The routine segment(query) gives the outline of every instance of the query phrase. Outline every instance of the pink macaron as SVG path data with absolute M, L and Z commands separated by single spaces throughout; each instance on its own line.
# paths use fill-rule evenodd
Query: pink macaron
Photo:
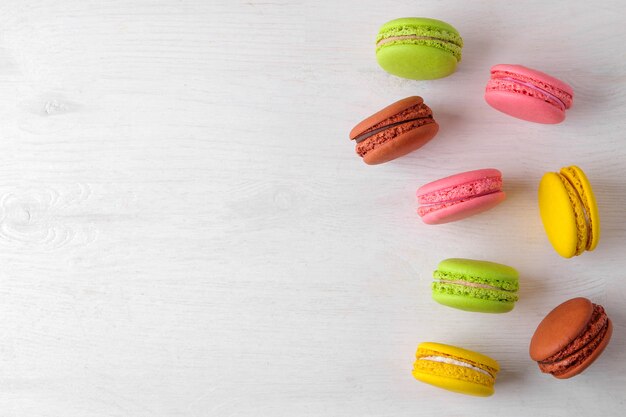
M 500 171 L 496 169 L 481 169 L 454 175 L 429 183 L 419 188 L 416 193 L 419 205 L 418 213 L 425 224 L 442 224 L 458 220 L 489 210 L 504 200 L 506 196 L 502 189 L 502 176 Z
M 573 89 L 566 83 L 542 72 L 519 65 L 498 64 L 491 68 L 491 77 L 486 87 L 485 94 L 485 99 L 490 106 L 502 112 L 517 118 L 537 123 L 554 124 L 562 122 L 565 118 L 565 111 L 571 107 L 573 100 Z

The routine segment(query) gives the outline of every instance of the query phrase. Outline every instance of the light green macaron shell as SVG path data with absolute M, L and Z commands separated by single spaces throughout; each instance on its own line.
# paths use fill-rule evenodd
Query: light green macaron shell
M 425 18 L 399 18 L 386 23 L 381 28 L 376 39 L 376 54 L 379 65 L 389 73 L 405 78 L 423 80 L 441 78 L 452 74 L 456 69 L 457 64 L 461 59 L 461 52 L 463 45 L 463 41 L 456 29 L 450 25 L 440 20 Z
M 519 274 L 514 268 L 493 262 L 454 258 L 441 261 L 433 275 L 435 279 L 432 285 L 432 296 L 434 300 L 443 305 L 467 311 L 490 313 L 504 313 L 512 310 L 518 298 L 517 292 L 519 288 Z

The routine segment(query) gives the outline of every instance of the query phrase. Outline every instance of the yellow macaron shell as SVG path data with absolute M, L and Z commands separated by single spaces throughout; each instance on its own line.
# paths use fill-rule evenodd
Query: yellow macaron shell
M 548 238 L 554 248 L 558 254 L 566 258 L 570 258 L 578 254 L 577 252 L 584 247 L 579 241 L 579 233 L 584 234 L 586 240 L 586 229 L 579 230 L 576 211 L 578 211 L 578 218 L 584 216 L 582 204 L 573 204 L 570 193 L 567 188 L 561 176 L 557 173 L 550 172 L 545 174 L 540 182 L 538 194 L 539 206 L 541 218 Z
M 426 342 L 419 345 L 416 354 L 416 359 L 412 373 L 417 380 L 451 391 L 464 394 L 478 396 L 491 396 L 494 392 L 495 377 L 500 368 L 496 361 L 482 354 L 453 346 L 438 343 Z M 466 366 L 443 362 L 446 360 L 452 362 L 456 361 L 464 363 Z M 441 359 L 441 361 L 429 360 L 434 357 Z M 481 372 L 472 368 L 480 368 Z
M 589 226 L 589 235 L 586 250 L 591 251 L 595 249 L 598 243 L 600 236 L 600 225 L 599 214 L 595 197 L 591 185 L 583 171 L 578 166 L 571 166 L 566 168 L 562 168 L 560 172 L 572 184 L 580 198 L 584 206 Z

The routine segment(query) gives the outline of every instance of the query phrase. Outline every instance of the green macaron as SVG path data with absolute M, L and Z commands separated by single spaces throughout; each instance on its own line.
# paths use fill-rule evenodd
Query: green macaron
M 376 54 L 379 65 L 386 71 L 397 76 L 411 79 L 422 80 L 442 78 L 452 74 L 461 58 L 461 53 L 463 41 L 456 29 L 447 23 L 435 19 L 423 18 L 400 18 L 388 22 L 382 26 L 376 38 Z
M 518 272 L 512 267 L 492 262 L 455 258 L 451 258 L 440 262 L 433 275 L 435 280 L 432 285 L 432 296 L 434 300 L 443 305 L 467 311 L 490 313 L 504 313 L 512 310 L 518 298 L 517 293 L 519 286 L 518 282 L 519 278 Z

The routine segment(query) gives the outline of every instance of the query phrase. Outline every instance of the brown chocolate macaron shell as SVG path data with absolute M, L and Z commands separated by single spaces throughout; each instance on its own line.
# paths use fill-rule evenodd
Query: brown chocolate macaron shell
M 371 165 L 383 163 L 397 158 L 418 149 L 432 139 L 438 131 L 439 126 L 434 120 L 431 109 L 423 103 L 423 99 L 417 96 L 413 96 L 401 100 L 390 105 L 364 120 L 352 129 L 350 133 L 350 139 L 356 141 L 356 152 L 366 163 Z
M 540 323 L 532 338 L 530 345 L 530 357 L 537 362 L 541 371 L 552 375 L 560 379 L 570 378 L 582 372 L 597 359 L 607 345 L 612 335 L 612 324 L 602 306 L 594 304 L 586 298 L 574 298 L 563 303 L 551 311 Z

